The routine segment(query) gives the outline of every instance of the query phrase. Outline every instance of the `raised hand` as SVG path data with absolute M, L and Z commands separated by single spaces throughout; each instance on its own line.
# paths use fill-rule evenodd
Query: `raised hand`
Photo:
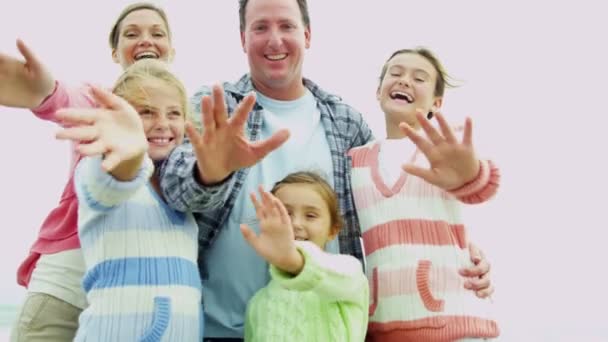
M 458 142 L 452 130 L 440 112 L 435 114 L 440 127 L 441 133 L 435 129 L 419 110 L 416 117 L 427 137 L 423 137 L 412 129 L 407 123 L 401 123 L 400 128 L 412 141 L 426 157 L 430 164 L 430 169 L 425 169 L 411 164 L 403 165 L 403 170 L 445 190 L 454 190 L 475 179 L 479 171 L 479 161 L 476 157 L 472 143 L 472 123 L 470 118 L 466 118 L 462 142 Z
M 24 57 L 25 61 L 0 53 L 0 105 L 33 109 L 41 104 L 43 100 L 53 92 L 55 85 L 55 80 L 51 74 L 37 58 L 34 54 L 21 40 L 17 40 L 17 46 L 20 53 Z
M 245 135 L 245 125 L 248 115 L 255 103 L 255 96 L 251 94 L 245 97 L 237 107 L 232 117 L 228 118 L 224 98 L 224 94 L 221 86 L 215 85 L 212 91 L 212 96 L 204 96 L 202 100 L 203 134 L 199 133 L 192 124 L 187 123 L 186 132 L 192 143 L 196 157 L 200 180 L 204 184 L 212 184 L 220 182 L 237 170 L 254 165 L 269 153 L 282 145 L 289 138 L 289 132 L 285 129 L 278 131 L 269 138 L 264 140 L 251 143 Z
M 129 180 L 135 176 L 148 148 L 148 143 L 139 114 L 122 98 L 96 87 L 91 87 L 91 94 L 101 108 L 69 108 L 58 111 L 57 115 L 59 120 L 72 127 L 65 128 L 56 134 L 57 139 L 78 141 L 77 151 L 85 156 L 103 155 L 102 168 L 117 178 L 123 180 Z
M 250 197 L 256 211 L 256 216 L 260 223 L 260 232 L 258 236 L 250 227 L 245 224 L 241 224 L 241 231 L 245 239 L 260 256 L 283 271 L 294 274 L 298 274 L 302 269 L 304 262 L 302 255 L 296 249 L 294 233 L 289 215 L 283 204 L 274 196 L 266 191 L 260 186 L 259 189 L 261 199 L 260 203 L 253 192 Z

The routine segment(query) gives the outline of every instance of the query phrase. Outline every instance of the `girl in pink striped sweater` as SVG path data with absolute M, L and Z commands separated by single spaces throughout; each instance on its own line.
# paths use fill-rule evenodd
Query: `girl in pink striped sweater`
M 459 275 L 458 270 L 470 264 L 465 228 L 460 216 L 460 203 L 481 203 L 496 194 L 499 178 L 498 170 L 491 161 L 480 160 L 476 157 L 472 143 L 472 124 L 470 118 L 465 121 L 463 138 L 460 142 L 441 114 L 437 112 L 441 106 L 445 87 L 450 85 L 443 67 L 433 53 L 423 48 L 396 51 L 383 67 L 377 92 L 377 98 L 385 115 L 387 140 L 373 142 L 349 151 L 352 162 L 352 187 L 366 252 L 368 278 L 370 282 L 370 321 L 368 329 L 368 341 L 464 341 L 490 339 L 499 335 L 497 323 L 488 317 L 486 307 L 489 303 L 464 288 L 465 278 Z M 429 121 L 433 116 L 437 119 L 439 130 L 435 129 Z M 419 134 L 421 128 L 426 137 Z

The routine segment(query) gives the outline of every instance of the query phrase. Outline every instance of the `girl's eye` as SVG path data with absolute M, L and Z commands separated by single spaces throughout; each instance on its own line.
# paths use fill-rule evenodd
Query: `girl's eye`
M 128 32 L 127 32 L 123 35 L 128 38 L 133 38 L 137 37 L 137 33 L 132 31 Z
M 179 118 L 182 117 L 182 116 L 181 112 L 177 111 L 172 111 L 169 113 L 169 117 L 175 119 L 175 118 Z
M 143 109 L 139 111 L 140 116 L 149 116 L 153 114 L 151 110 L 147 109 Z
M 165 37 L 165 36 L 164 32 L 156 32 L 152 34 L 154 35 L 152 36 L 159 38 Z

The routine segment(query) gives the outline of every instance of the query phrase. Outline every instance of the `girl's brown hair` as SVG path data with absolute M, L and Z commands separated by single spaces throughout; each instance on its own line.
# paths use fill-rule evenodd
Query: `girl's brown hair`
M 339 203 L 335 192 L 325 179 L 315 172 L 302 171 L 290 174 L 274 185 L 271 191 L 272 194 L 276 194 L 277 191 L 284 186 L 292 184 L 304 184 L 313 186 L 316 191 L 323 199 L 327 205 L 329 210 L 331 221 L 331 227 L 330 234 L 337 234 L 343 226 L 343 220 L 340 214 L 339 207 Z

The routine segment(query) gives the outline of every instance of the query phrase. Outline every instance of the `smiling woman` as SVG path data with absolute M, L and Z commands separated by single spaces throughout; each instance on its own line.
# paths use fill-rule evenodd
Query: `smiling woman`
M 304 76 L 336 93 L 361 112 L 377 137 L 385 135 L 385 122 L 376 98 L 378 72 L 392 51 L 403 46 L 427 46 L 439 54 L 452 75 L 465 85 L 454 90 L 441 107 L 451 122 L 459 125 L 467 114 L 475 120 L 475 144 L 483 155 L 489 150 L 503 169 L 503 192 L 491 202 L 465 214 L 472 238 L 484 251 L 492 265 L 495 311 L 502 328 L 500 341 L 608 341 L 605 309 L 608 299 L 605 262 L 608 258 L 604 189 L 608 189 L 608 165 L 602 137 L 606 136 L 605 81 L 608 77 L 608 50 L 604 42 L 608 26 L 602 1 L 431 1 L 309 1 L 311 45 L 305 52 Z M 23 303 L 26 290 L 15 282 L 15 272 L 38 235 L 41 224 L 58 202 L 70 170 L 68 144 L 54 142 L 55 124 L 39 120 L 28 111 L 0 106 L 0 117 L 4 119 L 0 142 L 2 153 L 0 211 L 2 217 L 0 303 L 16 305 Z M 1 8 L 0 52 L 18 56 L 14 38 L 19 37 L 31 45 L 63 85 L 91 81 L 110 87 L 122 71 L 122 66 L 113 62 L 107 36 L 119 13 L 132 1 L 55 1 L 19 0 Z M 172 33 L 170 43 L 178 50 L 171 67 L 193 95 L 200 85 L 223 81 L 235 81 L 250 68 L 242 47 L 235 1 L 182 1 L 156 0 L 167 12 Z M 0 89 L 7 83 L 14 91 L 18 84 L 0 82 Z M 13 96 L 14 102 L 27 97 Z
M 70 176 L 57 207 L 50 212 L 43 224 L 38 237 L 31 248 L 30 254 L 18 269 L 18 283 L 28 288 L 27 297 L 15 322 L 12 339 L 16 341 L 35 337 L 47 340 L 71 340 L 78 326 L 78 316 L 87 304 L 81 284 L 85 267 L 77 231 L 77 220 L 78 204 L 74 189 L 73 175 L 77 162 L 82 158 L 78 150 L 73 148 Z M 59 123 L 56 113 L 59 109 L 67 107 L 92 107 L 97 106 L 89 94 L 89 88 L 70 89 L 61 82 L 57 82 L 36 57 L 22 42 L 18 42 L 19 49 L 27 63 L 6 56 L 0 74 L 5 75 L 2 84 L 13 84 L 12 88 L 0 87 L 0 104 L 30 108 L 39 118 Z M 170 62 L 174 53 L 167 17 L 162 9 L 151 3 L 138 3 L 126 7 L 119 16 L 112 28 L 109 38 L 113 60 L 125 69 L 139 59 L 152 58 Z M 160 150 L 158 158 L 166 154 L 183 136 L 183 129 L 166 130 L 179 135 L 180 139 L 175 136 L 167 141 L 153 139 L 152 150 Z M 175 127 L 172 123 L 177 111 L 183 127 L 184 112 L 171 109 L 168 115 L 157 116 L 151 124 Z M 187 94 L 183 88 L 175 95 L 184 100 Z M 188 108 L 183 100 L 179 108 Z M 147 119 L 147 112 L 142 116 Z

